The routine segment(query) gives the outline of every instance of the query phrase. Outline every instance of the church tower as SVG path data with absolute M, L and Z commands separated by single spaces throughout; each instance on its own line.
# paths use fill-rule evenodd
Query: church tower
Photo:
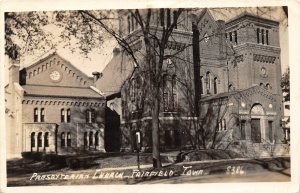
M 232 74 L 228 77 L 232 77 L 230 81 L 231 86 L 237 89 L 243 89 L 258 85 L 259 85 L 266 89 L 273 94 L 281 95 L 280 81 L 281 77 L 280 49 L 279 40 L 279 22 L 261 18 L 247 14 L 245 14 L 237 18 L 231 20 L 226 23 L 226 34 L 227 40 L 232 46 L 235 53 L 235 60 L 234 65 L 236 69 L 231 72 Z

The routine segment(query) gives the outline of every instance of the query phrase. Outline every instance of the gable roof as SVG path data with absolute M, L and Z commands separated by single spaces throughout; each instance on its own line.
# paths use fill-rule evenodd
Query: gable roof
M 134 65 L 129 58 L 130 57 L 123 53 L 125 52 L 121 52 L 121 53 L 116 54 L 106 66 L 105 68 L 102 72 L 102 77 L 95 83 L 96 87 L 97 88 L 102 92 L 103 92 L 105 96 L 109 96 L 110 95 L 115 94 L 121 91 L 121 88 L 125 81 L 127 80 L 134 70 Z
M 58 87 L 54 86 L 38 85 L 22 85 L 23 89 L 25 90 L 24 95 L 27 96 L 37 96 L 56 97 L 76 98 L 99 98 L 104 99 L 104 96 L 90 87 Z
M 87 75 L 75 66 L 68 60 L 63 57 L 55 50 L 53 51 L 51 51 L 43 55 L 32 62 L 33 63 L 23 68 L 24 69 L 28 70 L 35 67 L 36 66 L 54 56 L 56 56 L 62 60 L 64 61 L 64 63 L 72 68 L 81 76 L 87 79 L 92 79 L 92 77 Z

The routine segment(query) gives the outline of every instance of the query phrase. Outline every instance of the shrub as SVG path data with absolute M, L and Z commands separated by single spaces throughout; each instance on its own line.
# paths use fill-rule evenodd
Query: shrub
M 66 166 L 66 156 L 53 154 L 44 154 L 42 157 L 42 161 L 49 162 L 47 163 L 54 164 L 60 166 Z
M 42 157 L 43 153 L 41 152 L 22 152 L 21 154 L 23 158 L 27 159 L 31 159 L 37 161 L 41 161 L 42 159 Z

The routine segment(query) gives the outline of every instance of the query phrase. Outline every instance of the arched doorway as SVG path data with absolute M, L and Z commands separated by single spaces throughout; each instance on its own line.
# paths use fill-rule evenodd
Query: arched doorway
M 251 139 L 253 143 L 261 143 L 262 134 L 263 126 L 263 117 L 265 114 L 262 105 L 258 104 L 255 104 L 251 109 L 250 113 L 251 117 Z

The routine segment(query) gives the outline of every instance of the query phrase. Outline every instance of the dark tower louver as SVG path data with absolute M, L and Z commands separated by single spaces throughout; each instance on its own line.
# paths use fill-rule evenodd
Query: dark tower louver
M 200 79 L 200 53 L 199 36 L 200 34 L 196 24 L 194 23 L 192 24 L 193 38 L 193 54 L 194 72 L 194 78 L 195 96 L 195 114 L 198 118 L 199 114 L 199 108 L 200 92 L 200 85 L 199 87 Z

